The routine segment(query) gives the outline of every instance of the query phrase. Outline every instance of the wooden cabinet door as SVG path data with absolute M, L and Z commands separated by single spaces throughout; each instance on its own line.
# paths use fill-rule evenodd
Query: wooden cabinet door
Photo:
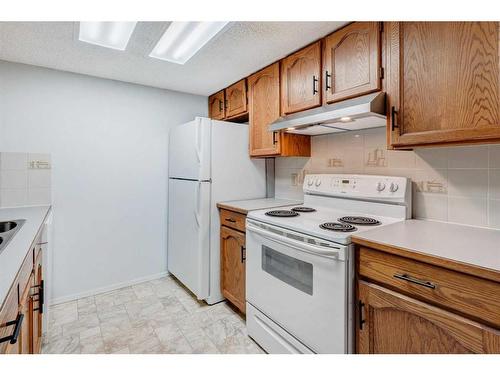
M 18 317 L 19 309 L 19 298 L 17 284 L 10 291 L 1 306 L 0 313 L 0 338 L 9 338 L 14 333 L 15 327 L 14 323 Z M 19 340 L 15 344 L 11 344 L 10 341 L 3 341 L 0 345 L 0 354 L 13 354 L 20 353 L 20 344 Z
M 249 110 L 250 152 L 250 156 L 271 156 L 280 154 L 280 141 L 279 133 L 268 131 L 268 126 L 280 117 L 280 97 L 279 74 L 279 63 L 275 63 L 248 77 Z
M 20 350 L 20 354 L 29 354 L 34 352 L 32 351 L 33 345 L 32 339 L 33 325 L 32 314 L 31 291 L 33 283 L 33 274 L 31 274 L 28 283 L 24 286 L 24 290 L 20 298 L 19 312 L 24 316 L 23 322 L 21 328 L 21 332 L 18 339 L 19 343 Z M 21 291 L 22 285 L 19 285 Z
M 281 63 L 281 114 L 284 115 L 316 107 L 321 105 L 321 40 L 283 59 Z
M 244 79 L 228 87 L 225 91 L 225 112 L 226 119 L 230 119 L 241 115 L 247 112 L 247 90 L 246 79 Z
M 32 353 L 41 353 L 42 324 L 42 315 L 44 306 L 43 305 L 44 301 L 43 294 L 44 293 L 43 286 L 42 261 L 42 249 L 39 250 L 34 267 L 34 284 L 32 287 L 31 310 L 32 318 Z
M 225 106 L 224 99 L 225 101 L 224 94 L 224 90 L 222 90 L 214 94 L 209 97 L 209 117 L 212 119 L 217 120 L 221 120 L 225 118 Z
M 360 281 L 358 285 L 359 297 L 357 331 L 357 352 L 362 353 L 407 354 L 411 353 L 420 354 L 447 353 L 500 353 L 500 331 L 482 325 L 473 321 L 376 285 Z
M 500 139 L 500 22 L 389 22 L 385 28 L 387 57 L 388 131 L 391 143 L 394 147 L 405 148 L 422 145 L 460 143 L 485 142 Z
M 245 312 L 245 251 L 245 234 L 223 226 L 221 228 L 221 280 L 222 294 L 237 307 L 240 311 Z
M 381 22 L 355 22 L 328 36 L 324 40 L 323 64 L 324 90 L 323 102 L 326 104 L 381 90 Z

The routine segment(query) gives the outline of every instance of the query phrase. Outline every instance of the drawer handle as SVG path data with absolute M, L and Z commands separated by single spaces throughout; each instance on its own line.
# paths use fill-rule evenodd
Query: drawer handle
M 236 220 L 231 218 L 226 218 L 225 220 L 232 223 L 236 223 Z
M 20 333 L 24 317 L 24 314 L 19 314 L 16 319 L 17 320 L 11 321 L 6 323 L 5 326 L 15 325 L 13 334 L 9 336 L 1 338 L 0 339 L 0 343 L 7 342 L 8 340 L 10 344 L 16 344 Z
M 406 281 L 422 286 L 432 289 L 436 288 L 435 284 L 432 283 L 428 281 L 423 281 L 413 277 L 406 274 L 394 274 L 394 276 L 392 277 L 402 280 Z

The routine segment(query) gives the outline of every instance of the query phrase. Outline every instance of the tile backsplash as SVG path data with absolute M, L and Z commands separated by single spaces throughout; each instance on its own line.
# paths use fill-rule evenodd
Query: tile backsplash
M 413 189 L 413 217 L 417 218 L 444 221 L 500 229 L 500 145 L 488 145 L 418 149 L 414 151 L 394 151 L 386 149 L 386 138 L 385 127 L 355 132 L 338 133 L 312 137 L 312 156 L 308 158 L 276 158 L 275 174 L 276 178 L 276 197 L 298 199 L 302 198 L 302 184 L 304 175 L 312 173 L 349 173 L 403 176 L 411 178 Z
M 0 207 L 10 207 L 32 205 L 42 205 L 51 204 L 51 158 L 49 154 L 22 153 L 12 152 L 0 152 Z

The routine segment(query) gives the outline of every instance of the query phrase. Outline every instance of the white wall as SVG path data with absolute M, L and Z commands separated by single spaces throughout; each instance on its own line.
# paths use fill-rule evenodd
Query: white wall
M 55 224 L 53 294 L 56 300 L 159 273 L 166 272 L 167 135 L 169 127 L 189 120 L 198 115 L 206 115 L 207 99 L 202 97 L 18 64 L 0 62 L 0 151 L 33 152 L 51 153 L 52 157 L 52 192 Z
M 276 196 L 286 198 L 301 198 L 303 175 L 310 173 L 353 173 L 403 176 L 411 178 L 413 182 L 413 216 L 417 218 L 449 222 L 500 229 L 500 145 L 486 145 L 416 149 L 415 151 L 390 151 L 386 149 L 386 138 L 385 127 L 361 131 L 332 134 L 312 137 L 312 158 L 276 158 Z

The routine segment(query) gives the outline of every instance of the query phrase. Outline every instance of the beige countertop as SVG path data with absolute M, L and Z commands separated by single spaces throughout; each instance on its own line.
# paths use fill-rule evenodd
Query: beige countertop
M 242 200 L 234 201 L 218 202 L 217 207 L 234 211 L 239 212 L 246 215 L 249 211 L 262 209 L 302 204 L 304 202 L 297 200 L 293 200 L 273 198 L 263 198 L 259 199 Z
M 4 300 L 22 264 L 38 232 L 45 220 L 50 209 L 50 206 L 31 206 L 33 207 L 0 208 L 0 221 L 8 221 L 12 220 L 25 219 L 26 221 L 18 231 L 0 254 L 0 308 Z
M 448 223 L 419 220 L 407 220 L 367 231 L 353 236 L 353 242 L 403 256 L 410 257 L 447 268 L 460 270 L 460 271 L 500 281 L 500 230 L 474 227 Z

